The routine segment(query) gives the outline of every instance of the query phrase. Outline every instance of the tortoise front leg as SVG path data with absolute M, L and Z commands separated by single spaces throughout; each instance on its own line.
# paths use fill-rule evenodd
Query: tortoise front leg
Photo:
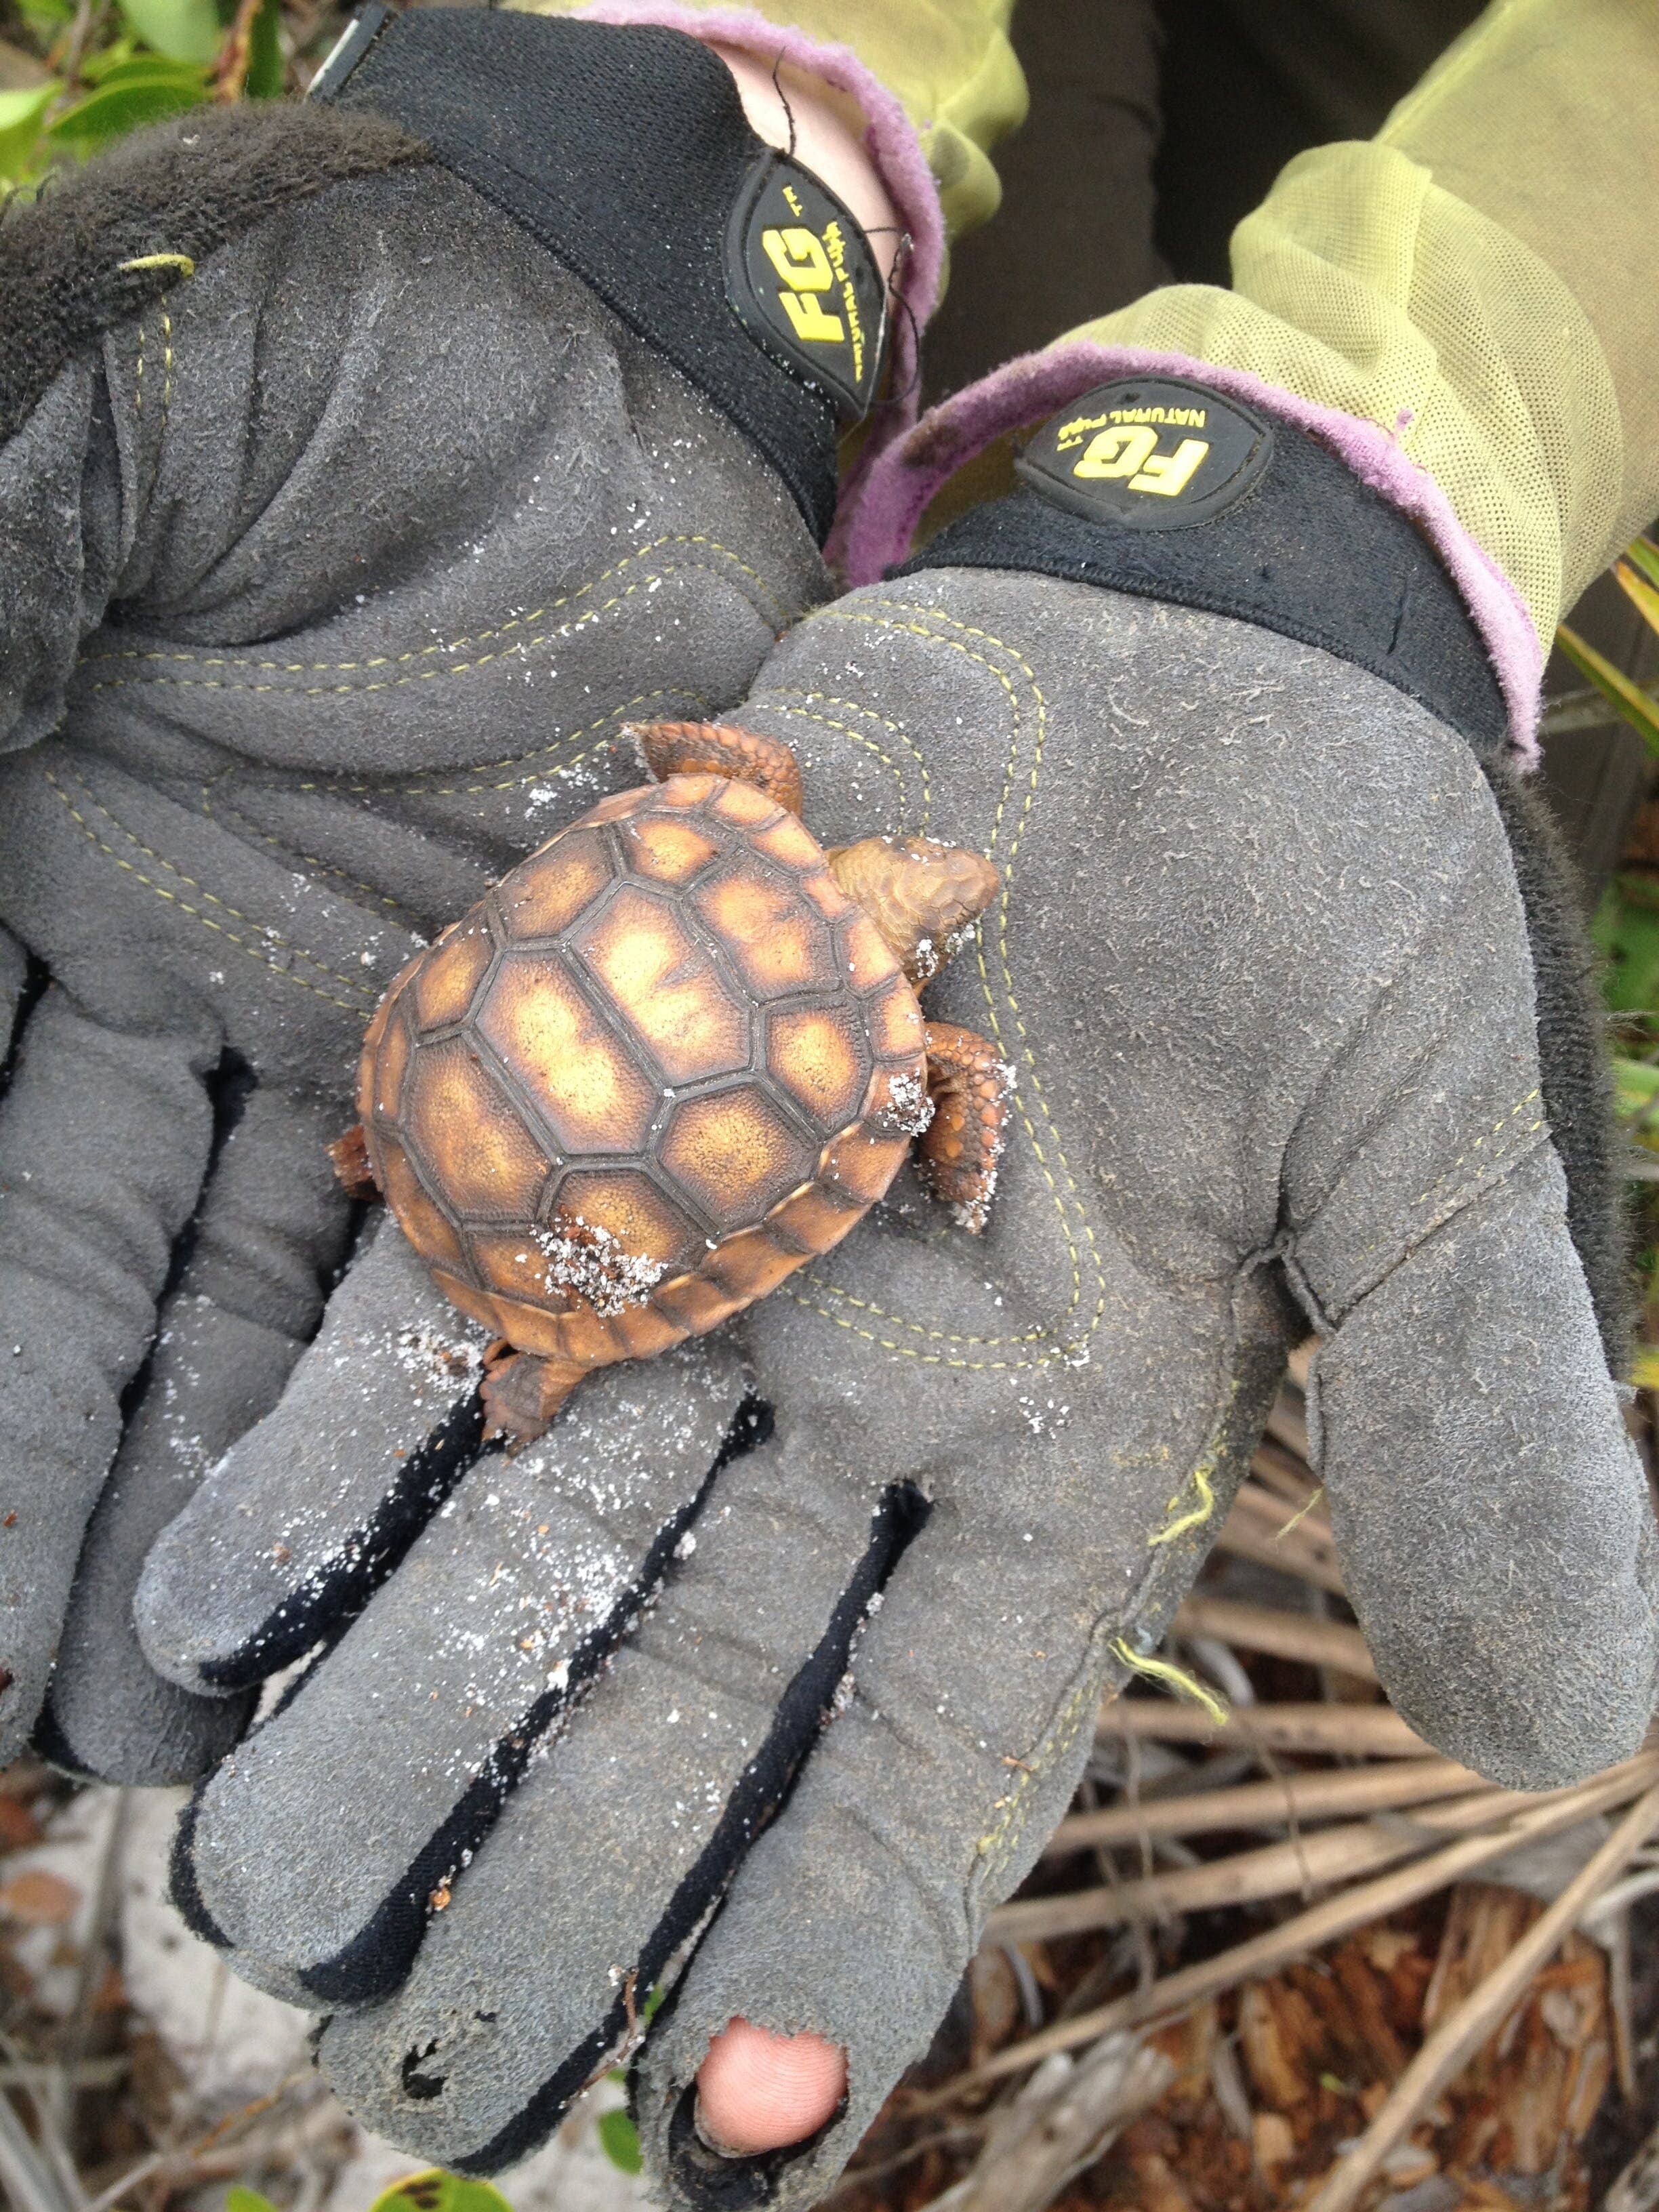
M 632 738 L 648 772 L 659 781 L 679 774 L 709 773 L 755 786 L 779 805 L 799 817 L 803 801 L 799 766 L 790 746 L 776 738 L 733 726 L 695 722 L 661 722 L 624 726 L 622 735 Z
M 1006 1139 L 1006 1127 L 1014 1082 L 1013 1071 L 986 1038 L 954 1024 L 927 1022 L 928 1090 L 934 1109 L 933 1118 L 918 1146 L 917 1170 L 929 1194 L 951 1207 L 959 1224 L 975 1234 L 984 1228 Z

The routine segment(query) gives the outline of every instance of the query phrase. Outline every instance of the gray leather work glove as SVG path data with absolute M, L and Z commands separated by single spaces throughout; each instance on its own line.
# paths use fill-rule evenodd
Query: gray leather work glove
M 1610 1368 L 1622 1267 L 1595 1021 L 1570 893 L 1534 807 L 1506 764 L 1498 685 L 1452 588 L 1416 530 L 1299 431 L 1242 415 L 1228 434 L 1243 485 L 1184 536 L 1068 511 L 1031 487 L 955 525 L 910 572 L 817 611 L 780 642 L 732 721 L 787 738 L 803 762 L 805 820 L 824 844 L 911 829 L 990 854 L 1002 892 L 927 997 L 928 1011 L 999 1038 L 1018 1076 L 1013 1128 L 985 1237 L 953 1231 L 906 1174 L 859 1230 L 735 1326 L 773 1431 L 708 1478 L 700 1449 L 642 1495 L 633 1441 L 641 1419 L 717 1425 L 669 1359 L 585 1382 L 541 1444 L 469 1477 L 370 1605 L 201 1793 L 180 1842 L 178 1894 L 246 1973 L 336 2010 L 319 2057 L 351 2109 L 394 2141 L 463 2171 L 494 2171 L 532 2148 L 625 2034 L 653 1982 L 670 1983 L 633 2084 L 651 2172 L 677 2207 L 810 2204 L 944 2013 L 991 1909 L 1030 1867 L 1079 1778 L 1099 1699 L 1154 1647 L 1224 1516 L 1291 1340 L 1316 1330 L 1309 1422 L 1354 1603 L 1396 1706 L 1437 1747 L 1511 1786 L 1557 1785 L 1631 1753 L 1654 1704 L 1656 1530 Z M 461 1370 L 477 1354 L 388 1230 L 346 1286 L 278 1412 L 242 1442 L 156 1547 L 138 1601 L 148 1649 L 183 1680 L 268 1616 L 290 1549 L 319 1583 L 343 1549 L 309 1501 L 378 1434 L 403 1381 L 376 1316 L 398 1304 Z M 734 2016 L 846 2048 L 847 2102 L 815 2142 L 747 2160 L 720 2157 L 698 2137 L 692 2083 L 710 2039 Z M 1221 395 L 1181 386 L 1152 398 L 1227 416 Z
M 373 9 L 306 106 L 189 118 L 63 181 L 0 226 L 0 983 L 19 1009 L 0 1154 L 0 1760 L 27 1739 L 58 1653 L 41 1741 L 63 1763 L 131 1781 L 192 1777 L 225 1750 L 274 1651 L 313 1641 L 302 1607 L 253 1654 L 225 1653 L 207 1699 L 152 1674 L 135 1646 L 129 1600 L 144 1550 L 207 1467 L 274 1401 L 345 1255 L 351 1223 L 324 1148 L 351 1120 L 356 1052 L 380 991 L 416 946 L 561 822 L 640 771 L 615 734 L 630 718 L 708 715 L 739 698 L 775 635 L 828 589 L 818 548 L 834 509 L 838 420 L 867 399 L 879 367 L 880 286 L 843 210 L 847 281 L 864 286 L 862 385 L 827 340 L 817 367 L 757 275 L 786 187 L 819 225 L 839 204 L 754 136 L 720 60 L 681 33 L 441 9 L 386 21 Z M 412 1531 L 407 1513 L 330 1583 L 330 1605 L 360 1600 Z M 362 1443 L 376 1481 L 404 1431 Z

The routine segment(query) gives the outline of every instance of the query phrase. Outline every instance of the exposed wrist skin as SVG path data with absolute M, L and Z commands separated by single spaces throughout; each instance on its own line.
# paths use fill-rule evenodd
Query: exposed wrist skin
M 950 185 L 942 189 L 935 171 L 940 161 L 958 180 L 968 166 L 969 140 L 918 120 L 918 112 L 864 58 L 864 44 L 837 9 L 820 28 L 814 9 L 792 9 L 788 21 L 776 22 L 751 9 L 699 6 L 683 0 L 590 0 L 578 7 L 546 0 L 531 11 L 617 25 L 652 24 L 687 33 L 719 51 L 738 83 L 750 125 L 772 143 L 788 146 L 788 118 L 771 80 L 800 92 L 805 108 L 796 119 L 818 133 L 817 151 L 854 189 L 848 205 L 877 216 L 869 242 L 891 272 L 886 388 L 843 470 L 839 515 L 824 550 L 838 569 L 867 478 L 880 454 L 914 424 L 920 404 L 920 337 L 940 296 L 945 267 L 947 228 L 957 228 Z M 981 136 L 988 140 L 1019 122 L 1024 112 L 1024 82 L 999 31 L 991 48 L 1006 52 L 1007 70 L 991 68 L 996 96 L 975 94 Z M 977 21 L 986 5 L 1000 15 L 1000 0 L 917 0 L 929 10 Z M 995 174 L 981 153 L 975 155 L 989 184 L 965 220 L 981 221 L 997 204 Z M 847 168 L 860 118 L 863 131 L 857 170 Z M 991 33 L 983 33 L 954 54 L 978 53 Z M 898 234 L 887 238 L 889 212 Z
M 945 232 L 952 240 L 991 217 L 1002 192 L 988 150 L 1024 119 L 1027 100 L 1024 76 L 1006 33 L 1013 0 L 757 0 L 757 5 L 720 4 L 720 0 L 514 0 L 544 13 L 574 13 L 609 21 L 657 21 L 705 38 L 743 46 L 769 57 L 784 42 L 797 59 L 807 48 L 834 58 L 828 81 L 845 85 L 851 72 L 879 88 L 884 102 L 904 118 L 932 178 Z M 891 133 L 867 100 L 864 108 L 880 137 Z
M 865 142 L 866 120 L 854 97 L 797 66 L 778 62 L 769 68 L 751 50 L 720 41 L 709 41 L 737 82 L 747 119 L 758 136 L 814 173 L 842 200 L 866 234 L 885 283 L 890 284 L 901 244 L 901 220 L 878 165 Z

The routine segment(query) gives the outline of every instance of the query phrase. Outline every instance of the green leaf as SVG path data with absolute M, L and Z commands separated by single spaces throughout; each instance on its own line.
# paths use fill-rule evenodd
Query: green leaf
M 224 2212 L 277 2212 L 277 2209 L 269 2198 L 246 2185 L 234 2185 L 228 2191 Z
M 40 137 L 42 119 L 46 108 L 63 87 L 54 79 L 46 84 L 19 90 L 0 92 L 0 176 L 20 176 Z
M 1620 1056 L 1613 1058 L 1613 1067 L 1615 1081 L 1615 1108 L 1620 1115 L 1627 1116 L 1647 1108 L 1659 1094 L 1659 1066 Z
M 131 71 L 136 64 L 148 71 L 159 66 L 159 58 L 141 47 L 129 36 L 121 36 L 102 50 L 89 54 L 82 59 L 80 74 L 83 83 L 89 87 L 100 85 L 113 74 L 124 70 Z
M 507 2199 L 489 2183 L 470 2179 L 436 2167 L 405 2178 L 375 2198 L 370 2212 L 512 2212 Z
M 75 11 L 71 0 L 19 0 L 19 11 L 28 27 L 36 33 L 45 44 L 54 32 L 71 21 Z
M 1616 1056 L 1613 1060 L 1615 1113 L 1636 1140 L 1648 1149 L 1659 1151 L 1659 1066 Z
M 0 134 L 20 128 L 39 117 L 58 88 L 56 81 L 21 89 L 0 91 Z
M 1607 895 L 1597 915 L 1592 936 L 1607 961 L 1603 986 L 1607 1005 L 1615 1012 L 1635 1013 L 1659 1011 L 1659 908 L 1650 902 L 1653 896 L 1646 881 L 1638 876 L 1621 876 Z
M 206 82 L 205 72 L 189 65 L 173 63 L 152 53 L 127 52 L 111 60 L 100 57 L 97 76 L 88 79 L 100 89 L 109 86 L 169 84 L 177 83 L 181 88 L 194 91 L 204 89 Z
M 246 96 L 252 98 L 274 98 L 281 95 L 285 85 L 286 63 L 280 41 L 281 0 L 263 0 L 252 27 L 248 69 L 244 87 Z
M 1659 545 L 1644 537 L 1637 538 L 1626 550 L 1624 557 L 1650 583 L 1659 587 Z
M 119 0 L 120 11 L 133 31 L 159 54 L 169 59 L 204 67 L 215 58 L 224 38 L 213 0 Z
M 624 2111 L 615 2109 L 602 2115 L 598 2121 L 598 2134 L 601 2147 L 611 2161 L 624 2173 L 631 2175 L 641 2172 L 643 2160 L 635 2125 Z
M 149 75 L 125 76 L 121 82 L 99 88 L 58 118 L 51 127 L 50 137 L 86 153 L 126 132 L 184 111 L 205 98 L 205 84 L 199 73 L 184 70 L 158 60 Z
M 1650 750 L 1659 757 L 1659 702 L 1564 623 L 1557 630 L 1557 641 L 1564 653 L 1628 721 L 1636 728 Z

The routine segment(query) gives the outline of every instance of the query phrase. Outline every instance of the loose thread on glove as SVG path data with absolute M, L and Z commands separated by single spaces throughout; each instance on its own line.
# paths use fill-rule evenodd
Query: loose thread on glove
M 134 272 L 159 268 L 175 268 L 185 280 L 193 277 L 197 264 L 192 258 L 181 252 L 158 252 L 130 258 L 118 264 L 119 270 Z
M 775 58 L 771 77 L 773 87 L 782 106 L 788 125 L 788 143 L 786 149 L 787 158 L 795 159 L 798 139 L 796 119 L 781 81 L 781 73 L 784 63 L 783 52 L 781 47 Z
M 1272 1540 L 1278 1543 L 1290 1534 L 1322 1501 L 1325 1493 L 1322 1483 L 1310 1495 L 1304 1504 L 1276 1533 Z
M 1204 1686 L 1198 1679 L 1174 1663 L 1134 1652 L 1123 1638 L 1117 1638 L 1112 1648 L 1121 1661 L 1135 1674 L 1155 1680 L 1170 1688 L 1176 1695 L 1204 1709 L 1218 1726 L 1224 1725 L 1231 1715 L 1226 1703 Z
M 1168 1543 L 1190 1528 L 1201 1525 L 1209 1520 L 1214 1510 L 1215 1499 L 1208 1464 L 1201 1462 L 1193 1469 L 1190 1480 L 1197 1491 L 1200 1502 L 1193 1510 L 1179 1516 L 1147 1538 L 1147 1548 L 1155 1548 Z M 1178 1492 L 1170 1502 L 1169 1511 L 1175 1512 L 1179 1504 L 1180 1495 Z

